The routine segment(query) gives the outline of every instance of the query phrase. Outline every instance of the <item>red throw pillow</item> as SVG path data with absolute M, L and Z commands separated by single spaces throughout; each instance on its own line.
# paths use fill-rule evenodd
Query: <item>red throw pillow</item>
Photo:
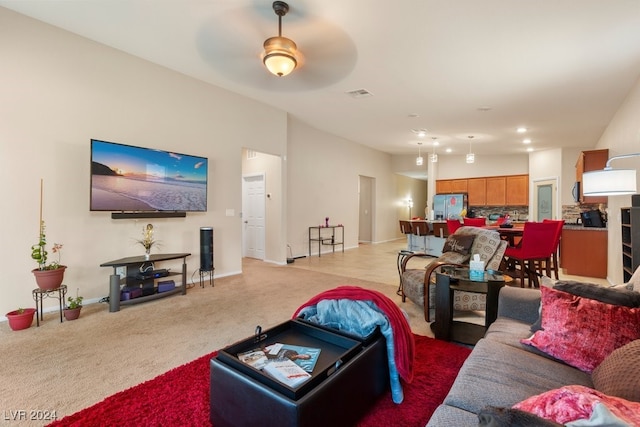
M 541 287 L 542 299 L 542 330 L 536 331 L 529 339 L 522 339 L 521 343 L 533 346 L 545 353 L 585 372 L 591 372 L 614 350 L 640 337 L 640 309 L 608 304 L 574 295 L 546 287 Z
M 640 425 L 640 403 L 628 401 L 624 399 L 607 395 L 587 387 L 578 385 L 569 385 L 531 397 L 513 406 L 513 408 L 532 413 L 540 417 L 563 424 L 578 420 L 587 420 L 591 417 L 596 405 L 601 403 L 614 416 L 631 425 Z

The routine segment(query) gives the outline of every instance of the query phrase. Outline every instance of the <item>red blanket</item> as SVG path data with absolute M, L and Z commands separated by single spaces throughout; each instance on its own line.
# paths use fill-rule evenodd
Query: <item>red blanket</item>
M 370 290 L 355 286 L 344 285 L 321 293 L 315 296 L 298 308 L 292 317 L 297 318 L 299 313 L 304 307 L 315 305 L 322 300 L 334 300 L 345 299 L 371 301 L 386 315 L 393 330 L 394 342 L 395 349 L 394 350 L 395 360 L 399 376 L 407 382 L 411 382 L 413 378 L 413 368 L 415 353 L 415 346 L 412 332 L 408 323 L 403 313 L 400 309 L 393 301 L 383 294 L 374 290 Z

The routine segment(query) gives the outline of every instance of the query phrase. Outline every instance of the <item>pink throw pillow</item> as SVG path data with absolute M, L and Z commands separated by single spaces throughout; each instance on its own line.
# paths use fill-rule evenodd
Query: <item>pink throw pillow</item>
M 640 425 L 640 403 L 628 401 L 624 399 L 610 396 L 587 387 L 578 385 L 569 385 L 531 397 L 513 406 L 513 408 L 532 413 L 540 417 L 562 424 L 578 420 L 585 420 L 590 418 L 596 404 L 600 403 L 604 405 L 610 413 L 631 425 Z
M 541 287 L 542 297 L 542 330 L 538 330 L 529 339 L 522 339 L 521 343 L 530 345 L 549 355 L 581 370 L 590 373 L 614 350 L 640 337 L 640 309 L 608 304 L 574 295 L 546 287 Z

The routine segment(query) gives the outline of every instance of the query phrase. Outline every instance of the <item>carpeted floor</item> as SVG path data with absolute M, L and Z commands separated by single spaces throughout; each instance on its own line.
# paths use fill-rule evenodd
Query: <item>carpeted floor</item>
M 367 263 L 377 259 L 380 282 L 362 280 L 344 276 L 298 268 L 307 264 L 314 268 L 332 265 L 330 256 L 308 260 L 297 260 L 293 265 L 279 266 L 249 259 L 243 263 L 243 274 L 216 279 L 214 287 L 192 287 L 185 296 L 179 295 L 142 304 L 124 307 L 118 313 L 109 313 L 107 303 L 85 305 L 79 320 L 60 323 L 57 312 L 46 313 L 41 326 L 15 332 L 5 323 L 0 325 L 0 382 L 0 402 L 2 411 L 11 419 L 12 413 L 34 412 L 53 414 L 59 419 L 101 401 L 109 396 L 153 378 L 163 373 L 253 334 L 256 325 L 268 328 L 287 320 L 301 304 L 323 291 L 345 284 L 351 284 L 380 291 L 406 309 L 413 333 L 424 335 L 430 334 L 419 307 L 409 302 L 402 304 L 396 294 L 397 278 L 393 245 L 374 245 L 378 255 L 357 250 L 336 254 L 334 262 L 344 263 L 344 268 L 337 266 L 340 273 L 347 272 L 347 265 L 359 266 L 358 257 L 363 257 Z M 46 420 L 12 419 L 10 426 L 42 426 Z M 374 277 L 372 265 L 367 276 Z M 108 288 L 105 276 L 105 293 Z
M 67 426 L 195 426 L 210 426 L 209 417 L 209 361 L 216 353 L 211 353 L 170 371 L 151 380 L 109 397 L 101 402 L 52 424 L 56 427 Z M 427 422 L 450 388 L 460 367 L 470 352 L 468 348 L 422 336 L 414 336 L 416 344 L 416 359 L 414 380 L 409 384 L 403 383 L 404 401 L 400 404 L 392 403 L 390 391 L 382 396 L 373 408 L 359 423 L 359 427 L 373 427 L 391 425 L 401 427 L 424 426 Z

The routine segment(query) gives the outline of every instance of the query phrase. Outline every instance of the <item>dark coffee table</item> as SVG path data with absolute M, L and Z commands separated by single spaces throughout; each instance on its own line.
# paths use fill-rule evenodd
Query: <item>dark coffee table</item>
M 465 344 L 474 345 L 482 338 L 490 324 L 494 322 L 497 317 L 499 290 L 512 278 L 497 271 L 485 271 L 484 276 L 481 280 L 470 280 L 468 268 L 450 268 L 436 273 L 435 321 L 431 326 L 437 339 L 460 342 Z M 453 294 L 455 290 L 486 294 L 485 324 L 481 325 L 467 322 L 453 320 Z

